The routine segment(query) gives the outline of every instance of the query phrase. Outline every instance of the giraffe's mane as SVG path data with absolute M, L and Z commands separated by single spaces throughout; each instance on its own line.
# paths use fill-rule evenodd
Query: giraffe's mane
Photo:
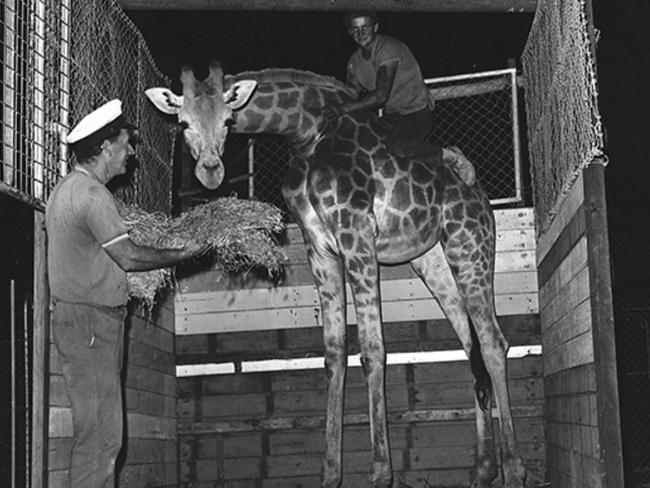
M 257 71 L 246 71 L 231 75 L 225 75 L 225 87 L 234 82 L 246 79 L 252 79 L 260 83 L 269 83 L 286 82 L 304 84 L 317 87 L 329 87 L 352 94 L 350 88 L 341 81 L 331 76 L 317 74 L 309 71 L 305 71 L 291 68 L 269 68 Z

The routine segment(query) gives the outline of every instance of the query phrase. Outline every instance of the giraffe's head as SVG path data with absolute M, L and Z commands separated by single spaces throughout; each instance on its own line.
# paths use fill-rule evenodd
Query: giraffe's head
M 208 77 L 201 81 L 197 80 L 191 68 L 185 67 L 181 71 L 182 95 L 177 95 L 167 88 L 149 88 L 145 93 L 155 106 L 164 113 L 177 116 L 192 157 L 196 160 L 195 173 L 199 181 L 208 189 L 215 189 L 222 183 L 224 176 L 224 166 L 221 158 L 223 154 L 229 123 L 232 119 L 233 112 L 243 107 L 248 101 L 256 86 L 256 81 L 244 80 L 236 82 L 224 93 L 223 88 L 223 75 L 221 67 L 214 62 L 210 67 Z

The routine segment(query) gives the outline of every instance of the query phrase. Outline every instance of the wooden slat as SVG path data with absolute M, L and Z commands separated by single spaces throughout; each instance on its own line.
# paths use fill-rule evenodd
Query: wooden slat
M 476 12 L 531 13 L 535 11 L 537 0 L 412 0 L 406 2 L 398 0 L 347 0 L 325 1 L 302 0 L 145 0 L 118 0 L 122 9 L 147 10 L 198 10 L 269 11 L 315 11 L 360 10 L 369 9 L 383 11 L 418 12 Z
M 544 309 L 551 301 L 558 298 L 557 296 L 568 283 L 581 271 L 587 267 L 587 245 L 586 238 L 583 236 L 564 259 L 556 268 L 539 290 L 540 302 L 540 309 Z
M 325 424 L 324 416 L 293 416 L 289 417 L 277 417 L 261 419 L 252 419 L 232 421 L 226 421 L 211 419 L 196 419 L 188 418 L 179 420 L 178 431 L 179 435 L 216 434 L 223 433 L 250 432 L 269 430 L 312 428 L 322 428 Z M 474 420 L 476 413 L 474 408 L 451 408 L 448 409 L 412 410 L 400 412 L 392 412 L 387 415 L 389 424 L 430 422 L 441 421 Z M 543 405 L 513 406 L 512 411 L 513 417 L 541 417 L 543 413 Z M 369 422 L 368 413 L 344 414 L 344 425 L 363 425 Z M 493 418 L 496 418 L 496 410 L 493 410 Z
M 302 327 L 317 327 L 322 325 L 319 305 L 242 311 L 232 313 L 220 312 L 178 316 L 176 324 L 176 333 L 180 335 L 272 329 L 280 329 Z M 382 301 L 383 320 L 387 322 L 439 319 L 445 318 L 436 301 L 432 298 L 407 301 Z M 496 311 L 498 315 L 534 314 L 538 312 L 537 293 L 524 293 L 520 294 L 502 295 L 495 296 Z M 353 305 L 348 305 L 348 324 L 357 323 Z
M 580 174 L 569 191 L 564 197 L 564 200 L 561 205 L 550 226 L 539 238 L 537 246 L 537 260 L 541 263 L 553 246 L 562 232 L 571 220 L 584 201 L 584 187 L 582 174 Z
M 177 318 L 198 314 L 220 312 L 232 313 L 236 312 L 275 308 L 314 306 L 319 306 L 319 301 L 315 285 L 305 285 L 293 287 L 281 287 L 261 289 L 231 290 L 220 292 L 208 292 L 188 294 L 178 294 L 177 301 Z M 381 281 L 380 285 L 382 301 L 386 302 L 425 299 L 431 298 L 431 294 L 422 281 L 418 278 Z M 502 273 L 495 276 L 495 295 L 506 295 L 524 293 L 533 293 L 537 291 L 536 276 L 533 271 L 522 272 Z M 353 299 L 350 287 L 346 284 L 347 303 L 352 305 Z
M 591 331 L 589 331 L 572 339 L 550 351 L 544 351 L 544 374 L 548 376 L 558 372 L 593 362 L 594 358 L 593 338 Z

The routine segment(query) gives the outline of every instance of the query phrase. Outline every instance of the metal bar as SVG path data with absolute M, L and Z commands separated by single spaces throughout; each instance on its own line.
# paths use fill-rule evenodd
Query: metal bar
M 49 353 L 49 304 L 50 300 L 46 272 L 46 247 L 45 220 L 43 212 L 35 211 L 33 223 L 34 242 L 33 281 L 33 297 L 32 352 L 32 438 L 31 449 L 32 453 L 31 478 L 32 488 L 42 488 L 47 487 L 48 458 L 48 397 L 49 379 L 48 375 Z
M 433 83 L 439 83 L 456 81 L 476 79 L 481 78 L 504 75 L 514 72 L 516 73 L 516 68 L 506 68 L 504 69 L 488 71 L 477 73 L 473 73 L 449 76 L 445 77 L 433 78 L 428 78 L 424 80 L 426 84 Z
M 3 151 L 3 160 L 2 164 L 3 172 L 3 182 L 8 185 L 13 185 L 14 181 L 15 151 L 15 115 L 16 55 L 16 7 L 15 0 L 5 0 L 4 5 L 3 53 L 3 125 L 2 129 Z
M 11 375 L 11 487 L 16 488 L 16 465 L 17 461 L 16 450 L 16 410 L 17 406 L 16 401 L 16 346 L 15 342 L 16 338 L 15 329 L 16 324 L 15 297 L 15 280 L 11 279 L 10 282 L 10 323 Z
M 522 198 L 521 165 L 521 153 L 520 142 L 519 119 L 518 94 L 516 78 L 516 69 L 511 72 L 512 122 L 513 151 L 515 178 L 516 197 L 520 201 Z
M 255 155 L 254 148 L 254 139 L 249 137 L 248 142 L 248 185 L 249 193 L 248 198 L 254 198 L 254 159 Z
M 33 196 L 39 199 L 43 199 L 43 191 L 45 156 L 45 54 L 45 20 L 46 10 L 44 1 L 38 0 L 35 6 L 35 12 L 33 17 L 34 25 L 33 42 L 31 43 L 34 47 L 33 53 L 34 59 L 34 66 L 33 70 L 34 82 L 34 124 L 33 131 L 34 136 L 33 147 Z
M 512 203 L 516 203 L 521 202 L 521 197 L 506 197 L 504 198 L 490 199 L 489 201 L 491 205 L 496 206 L 494 205 L 499 205 Z
M 308 0 L 162 0 L 118 0 L 119 5 L 124 9 L 143 10 L 147 9 L 164 10 L 168 9 L 179 10 L 214 10 L 257 11 L 320 11 L 371 10 L 401 12 L 464 12 L 468 13 L 485 12 L 518 13 L 530 13 L 535 11 L 537 0 L 446 0 L 442 1 L 420 0 L 324 0 L 318 1 Z
M 59 175 L 64 177 L 67 173 L 68 163 L 68 148 L 64 136 L 69 127 L 70 101 L 70 11 L 71 9 L 70 0 L 61 0 L 60 17 L 61 28 L 60 49 L 61 58 L 60 65 L 59 89 L 60 97 L 60 109 L 59 113 L 60 125 L 59 129 L 60 141 L 59 149 L 60 153 L 59 170 Z
M 25 372 L 24 377 L 25 393 L 24 397 L 25 403 L 25 482 L 25 488 L 31 488 L 31 480 L 29 474 L 31 470 L 31 439 L 32 435 L 31 426 L 31 416 L 32 404 L 30 400 L 31 368 L 31 363 L 29 351 L 29 299 L 27 296 L 23 302 L 23 337 L 24 343 L 23 352 Z
M 45 203 L 41 200 L 29 195 L 22 191 L 0 180 L 0 193 L 4 193 L 9 195 L 39 210 L 45 210 Z

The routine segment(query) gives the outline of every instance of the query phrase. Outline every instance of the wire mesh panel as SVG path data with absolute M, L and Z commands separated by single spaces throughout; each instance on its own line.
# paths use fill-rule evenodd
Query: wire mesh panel
M 121 98 L 126 117 L 141 128 L 142 142 L 136 150 L 136 165 L 117 191 L 123 198 L 148 210 L 169 211 L 171 203 L 171 158 L 173 140 L 161 118 L 157 116 L 143 94 L 148 86 L 170 86 L 170 81 L 157 70 L 142 36 L 114 0 L 6 0 L 1 3 L 2 56 L 2 157 L 0 190 L 42 208 L 56 182 L 68 171 L 69 156 L 62 138 L 74 123 L 99 105 L 113 98 Z
M 60 140 L 59 125 L 61 109 L 61 100 L 65 98 L 66 84 L 62 82 L 65 74 L 62 68 L 66 64 L 67 47 L 64 41 L 68 29 L 69 3 L 40 0 L 26 1 L 5 0 L 2 4 L 2 49 L 3 53 L 2 80 L 2 182 L 0 189 L 37 206 L 41 205 L 57 178 L 60 155 Z
M 483 73 L 427 80 L 432 97 L 436 99 L 434 128 L 431 135 L 432 141 L 444 146 L 454 145 L 460 147 L 476 167 L 477 173 L 493 204 L 513 203 L 522 201 L 521 180 L 521 162 L 519 146 L 519 125 L 515 68 Z M 282 137 L 254 136 L 253 165 L 254 173 L 251 196 L 270 202 L 286 210 L 282 198 L 280 188 L 287 171 L 287 165 L 291 158 L 291 149 Z
M 478 178 L 487 192 L 492 204 L 512 203 L 522 201 L 521 180 L 521 170 L 516 72 L 515 68 L 511 69 L 426 80 L 431 94 L 435 101 L 434 126 L 431 136 L 432 141 L 442 146 L 458 146 L 476 168 Z
M 615 311 L 617 354 L 619 360 L 617 364 L 621 415 L 621 428 L 623 440 L 625 477 L 626 485 L 631 488 L 638 488 L 650 486 L 650 458 L 647 454 L 650 447 L 650 377 L 650 289 L 619 292 L 616 298 L 617 305 Z

